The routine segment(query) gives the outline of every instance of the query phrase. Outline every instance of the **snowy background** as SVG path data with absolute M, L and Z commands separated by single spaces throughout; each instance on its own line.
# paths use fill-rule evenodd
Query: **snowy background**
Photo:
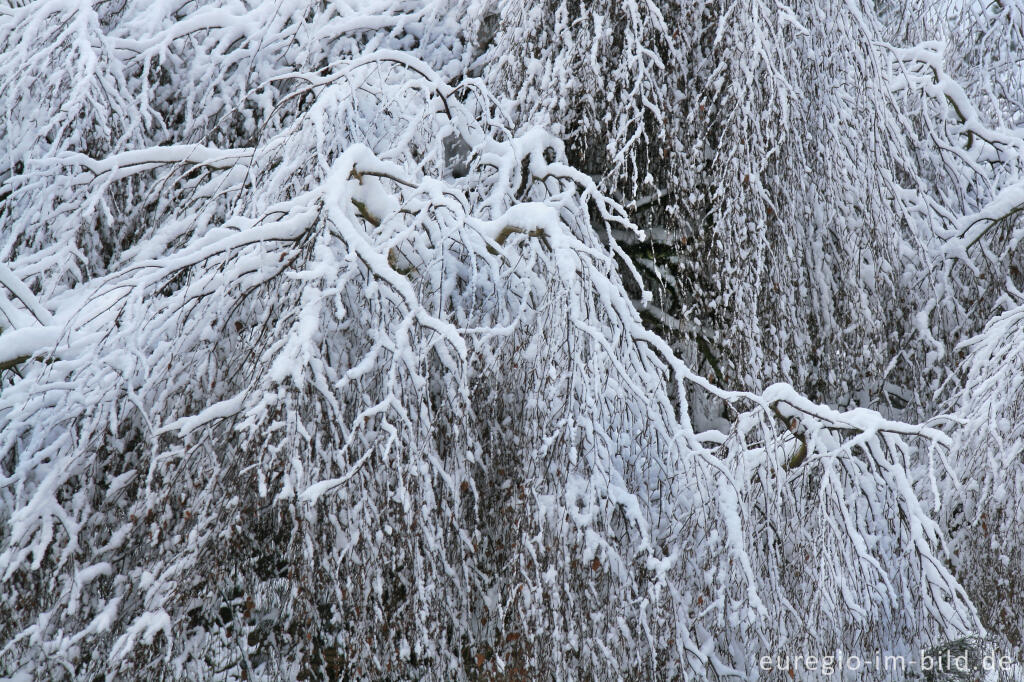
M 904 671 L 762 670 L 762 656 L 969 654 L 973 666 L 988 652 L 1024 659 L 1024 2 L 957 0 L 277 0 L 30 0 L 0 5 L 0 680 L 20 680 L 656 680 L 913 679 Z M 976 672 L 922 679 L 981 679 Z M 1024 679 L 1019 668 L 987 679 Z

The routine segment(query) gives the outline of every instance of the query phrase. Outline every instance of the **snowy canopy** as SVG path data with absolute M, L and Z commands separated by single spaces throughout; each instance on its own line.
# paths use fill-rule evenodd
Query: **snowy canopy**
M 883 3 L 522 2 L 413 0 L 168 3 L 37 0 L 0 13 L 0 679 L 791 679 L 793 670 L 763 671 L 761 656 L 783 652 L 908 654 L 970 636 L 1019 652 L 1024 630 L 1021 435 L 1024 329 L 1019 211 L 1024 204 L 1024 134 L 1009 115 L 1021 78 L 965 37 L 1021 25 L 1021 9 L 926 8 L 914 19 Z

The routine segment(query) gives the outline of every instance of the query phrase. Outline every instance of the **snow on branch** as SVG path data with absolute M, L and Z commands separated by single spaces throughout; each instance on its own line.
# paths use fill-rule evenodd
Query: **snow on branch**
M 939 43 L 926 43 L 910 48 L 892 49 L 893 55 L 903 66 L 892 81 L 895 92 L 905 88 L 919 90 L 932 98 L 945 101 L 956 117 L 951 125 L 947 125 L 941 150 L 963 164 L 969 172 L 984 178 L 988 191 L 971 198 L 976 206 L 957 217 L 951 231 L 942 233 L 946 252 L 952 257 L 967 258 L 967 254 L 994 226 L 1007 222 L 1024 207 L 1024 181 L 1021 177 L 1024 160 L 1024 138 L 1019 131 L 988 126 L 962 86 L 945 71 L 943 45 Z M 958 137 L 964 138 L 962 144 L 951 143 Z M 1012 239 L 1020 239 L 1018 226 Z

